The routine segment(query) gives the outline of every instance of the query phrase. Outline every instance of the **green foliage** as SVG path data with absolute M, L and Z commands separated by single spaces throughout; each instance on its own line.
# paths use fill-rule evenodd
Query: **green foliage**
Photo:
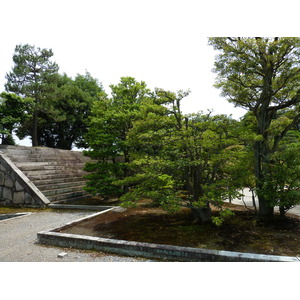
M 297 130 L 289 134 L 280 144 L 280 151 L 275 152 L 272 156 L 272 159 L 266 175 L 265 173 L 265 180 L 262 188 L 258 191 L 259 195 L 265 197 L 271 206 L 279 206 L 282 216 L 287 211 L 300 203 L 300 159 L 299 155 L 300 147 L 300 134 Z
M 279 105 L 290 100 L 296 95 L 299 88 L 299 81 L 300 71 L 299 67 L 300 49 L 300 38 L 253 38 L 249 37 L 241 38 L 221 38 L 210 38 L 209 42 L 218 52 L 215 63 L 215 70 L 218 74 L 218 78 L 216 83 L 216 87 L 221 88 L 223 96 L 236 105 L 251 111 L 258 109 L 258 99 L 262 96 L 270 96 L 268 105 Z
M 243 187 L 245 182 L 244 168 L 240 167 L 240 163 L 247 154 L 244 146 L 239 144 L 238 135 L 238 122 L 222 115 L 214 116 L 210 114 L 195 114 L 186 116 L 182 115 L 180 108 L 180 102 L 188 93 L 181 92 L 173 93 L 160 90 L 156 90 L 156 97 L 143 103 L 140 112 L 140 119 L 136 120 L 128 134 L 127 144 L 132 151 L 131 156 L 133 160 L 128 165 L 131 175 L 115 183 L 119 185 L 127 184 L 130 188 L 128 192 L 120 198 L 128 205 L 132 205 L 137 201 L 144 198 L 152 199 L 157 204 L 170 211 L 174 211 L 181 206 L 186 206 L 192 208 L 208 208 L 210 203 L 222 207 L 223 202 L 226 198 L 239 196 L 237 190 Z
M 88 120 L 91 115 L 92 105 L 101 97 L 106 95 L 101 84 L 88 73 L 84 75 L 77 74 L 74 80 L 66 75 L 60 76 L 60 80 L 57 88 L 51 100 L 52 109 L 50 114 L 49 110 L 41 115 L 40 123 L 41 127 L 39 132 L 42 145 L 49 147 L 64 149 L 71 149 L 74 144 L 78 147 L 87 147 L 82 137 L 87 133 L 88 125 Z
M 33 46 L 27 44 L 25 45 L 17 45 L 13 57 L 14 66 L 11 72 L 6 75 L 7 82 L 5 86 L 6 90 L 7 91 L 15 93 L 20 96 L 32 98 L 34 101 L 31 110 L 27 112 L 32 116 L 27 121 L 26 125 L 30 124 L 31 134 L 33 146 L 38 146 L 40 143 L 38 136 L 39 121 L 38 123 L 39 114 L 44 111 L 48 111 L 49 107 L 49 97 L 54 92 L 57 85 L 58 73 L 58 65 L 50 60 L 53 55 L 52 50 L 37 48 L 37 49 Z
M 269 216 L 273 214 L 272 202 L 265 192 L 265 187 L 272 165 L 272 158 L 275 152 L 279 150 L 279 144 L 286 134 L 300 122 L 300 88 L 299 84 L 300 74 L 300 38 L 277 37 L 271 38 L 262 37 L 250 38 L 220 38 L 210 38 L 209 42 L 218 52 L 215 63 L 215 71 L 218 75 L 216 85 L 222 91 L 222 95 L 237 106 L 247 109 L 250 113 L 247 118 L 252 121 L 253 133 L 253 162 L 255 178 L 255 185 L 259 200 L 259 215 L 264 216 Z
M 89 191 L 102 196 L 107 196 L 111 193 L 120 195 L 122 192 L 127 190 L 127 186 L 117 187 L 112 181 L 124 179 L 128 174 L 128 170 L 127 163 L 131 162 L 130 153 L 127 143 L 127 135 L 134 121 L 139 118 L 139 112 L 142 102 L 149 97 L 150 92 L 147 88 L 144 82 L 136 82 L 134 78 L 128 77 L 123 77 L 118 85 L 110 85 L 112 97 L 110 99 L 103 94 L 99 101 L 93 103 L 92 114 L 89 125 L 89 131 L 86 137 L 86 141 L 90 149 L 84 153 L 96 161 L 85 168 L 92 173 L 87 176 L 89 180 L 87 188 Z M 109 170 L 106 179 L 104 175 Z
M 6 93 L 4 92 L 0 94 L 0 133 L 2 136 L 2 144 L 14 144 L 14 141 L 12 135 L 13 132 L 17 127 L 20 123 L 25 122 L 26 118 L 26 111 L 28 111 L 33 103 L 32 99 L 28 98 L 22 98 L 14 94 Z
M 212 222 L 217 226 L 221 226 L 225 220 L 233 216 L 234 216 L 234 212 L 233 212 L 227 208 L 225 209 L 224 209 L 220 211 L 219 216 L 215 217 L 213 215 L 212 220 Z
M 11 72 L 6 75 L 7 82 L 5 86 L 7 90 L 22 96 L 31 97 L 36 101 L 41 101 L 45 96 L 45 91 L 53 91 L 53 87 L 55 88 L 58 65 L 50 60 L 53 55 L 52 49 L 46 49 L 36 48 L 33 46 L 26 44 L 24 45 L 17 45 L 13 57 L 14 66 Z
M 92 194 L 96 195 L 100 195 L 104 197 L 111 196 L 116 196 L 116 197 L 120 196 L 123 192 L 121 188 L 114 184 L 115 180 L 123 175 L 123 168 L 124 170 L 123 164 L 119 163 L 110 163 L 112 162 L 102 160 L 102 161 L 95 162 L 86 164 L 85 169 L 86 171 L 90 172 L 86 177 L 87 181 L 88 180 L 86 185 L 85 190 Z

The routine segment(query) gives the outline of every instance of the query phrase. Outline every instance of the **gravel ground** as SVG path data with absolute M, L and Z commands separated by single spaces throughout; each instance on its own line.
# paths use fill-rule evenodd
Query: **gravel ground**
M 49 211 L 41 211 L 17 218 L 13 218 L 0 221 L 0 262 L 140 262 L 147 261 L 146 259 L 117 256 L 104 253 L 65 248 L 53 247 L 41 245 L 37 244 L 37 232 L 48 230 L 59 227 L 69 222 L 82 218 L 96 212 L 78 211 L 68 211 L 70 212 L 60 211 L 55 212 Z M 63 253 L 68 253 L 65 256 L 61 257 L 58 256 Z

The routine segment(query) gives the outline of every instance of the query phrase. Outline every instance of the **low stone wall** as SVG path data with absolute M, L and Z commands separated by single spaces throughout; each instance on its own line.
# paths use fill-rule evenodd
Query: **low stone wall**
M 11 161 L 6 155 L 0 153 L 0 206 L 32 207 L 44 207 L 50 203 L 48 200 L 32 183 Z

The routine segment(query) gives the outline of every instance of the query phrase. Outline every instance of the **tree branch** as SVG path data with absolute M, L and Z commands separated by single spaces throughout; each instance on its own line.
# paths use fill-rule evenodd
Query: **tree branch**
M 268 112 L 278 111 L 278 110 L 286 108 L 296 104 L 300 102 L 300 90 L 298 90 L 296 96 L 295 96 L 290 100 L 286 102 L 276 106 L 272 106 L 268 107 Z
M 300 113 L 299 113 L 287 127 L 279 134 L 274 138 L 274 143 L 272 148 L 272 152 L 275 152 L 277 148 L 279 143 L 284 137 L 289 130 L 295 125 L 299 122 L 300 122 Z

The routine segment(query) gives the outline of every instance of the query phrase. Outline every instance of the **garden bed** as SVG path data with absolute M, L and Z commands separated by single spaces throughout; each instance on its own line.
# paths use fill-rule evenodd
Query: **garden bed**
M 276 215 L 272 220 L 264 221 L 257 218 L 253 211 L 247 209 L 242 206 L 229 204 L 225 204 L 235 212 L 235 216 L 225 221 L 221 228 L 211 224 L 200 224 L 194 221 L 189 209 L 183 209 L 174 214 L 170 214 L 159 208 L 146 204 L 134 209 L 115 209 L 64 228 L 60 228 L 57 232 L 71 234 L 139 242 L 198 248 L 262 254 L 288 256 L 300 256 L 300 217 L 289 215 L 284 218 Z M 213 213 L 217 213 L 214 209 Z

